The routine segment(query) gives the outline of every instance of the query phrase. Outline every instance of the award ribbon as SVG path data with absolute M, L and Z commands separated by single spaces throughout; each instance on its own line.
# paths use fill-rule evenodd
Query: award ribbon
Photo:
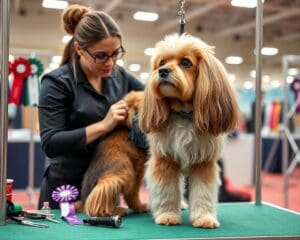
M 294 98 L 296 102 L 297 100 L 300 96 L 299 97 L 300 89 L 300 80 L 299 78 L 295 78 L 291 84 L 290 87 L 294 94 Z M 296 113 L 299 114 L 300 112 L 300 105 L 298 105 L 296 109 Z
M 61 214 L 61 218 L 62 218 L 67 221 L 70 225 L 83 224 L 83 221 L 78 218 L 75 213 L 75 211 L 74 202 L 79 194 L 79 193 L 78 189 L 74 186 L 68 185 L 63 185 L 61 186 L 56 188 L 52 193 L 52 199 L 60 204 Z
M 20 57 L 13 62 L 11 68 L 12 74 L 13 72 L 14 77 L 11 90 L 10 93 L 8 102 L 13 104 L 17 106 L 20 104 L 20 100 L 22 91 L 23 85 L 24 80 L 30 75 L 31 69 L 29 61 L 28 61 L 24 58 Z
M 25 105 L 28 105 L 33 106 L 38 104 L 40 88 L 40 85 L 39 78 L 43 72 L 43 70 L 44 68 L 42 63 L 39 59 L 35 58 L 29 58 L 28 61 L 30 62 L 31 66 L 31 72 L 27 79 L 25 89 Z

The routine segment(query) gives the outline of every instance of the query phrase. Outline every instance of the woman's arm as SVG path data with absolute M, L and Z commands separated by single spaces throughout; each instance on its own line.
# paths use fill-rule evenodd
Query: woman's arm
M 73 97 L 72 88 L 63 81 L 54 77 L 48 75 L 43 78 L 39 101 L 39 118 L 41 142 L 42 148 L 46 155 L 50 157 L 54 157 L 58 155 L 67 153 L 73 151 L 84 151 L 86 148 L 86 135 L 84 127 L 72 130 L 67 130 L 67 115 L 71 107 Z
M 127 104 L 122 100 L 111 106 L 108 112 L 103 120 L 84 127 L 72 130 L 67 130 L 67 116 L 71 110 L 74 97 L 74 89 L 64 81 L 54 78 L 48 76 L 43 79 L 39 103 L 39 115 L 41 142 L 43 151 L 50 157 L 54 157 L 71 152 L 82 151 L 86 150 L 86 145 L 92 142 L 98 138 L 114 129 L 116 125 L 117 125 L 125 119 L 127 115 Z
M 108 112 L 103 120 L 91 125 L 87 126 L 86 129 L 86 139 L 87 143 L 90 143 L 99 137 L 113 130 L 119 123 L 123 122 L 126 118 L 128 109 L 127 104 L 125 101 L 121 100 L 120 101 L 116 103 L 111 106 Z

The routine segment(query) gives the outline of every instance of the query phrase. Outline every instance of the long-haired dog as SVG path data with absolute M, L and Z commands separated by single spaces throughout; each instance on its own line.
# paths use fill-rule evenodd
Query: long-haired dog
M 237 125 L 237 103 L 235 94 L 229 82 L 223 65 L 214 56 L 213 48 L 197 38 L 186 34 L 179 36 L 176 34 L 167 36 L 156 45 L 156 54 L 152 57 L 150 79 L 147 84 L 140 114 L 139 125 L 142 131 L 147 134 L 150 147 L 150 158 L 147 163 L 146 178 L 150 193 L 150 207 L 156 223 L 166 225 L 175 225 L 181 223 L 180 210 L 180 205 L 182 193 L 182 184 L 184 176 L 189 176 L 189 195 L 190 219 L 194 227 L 214 228 L 220 225 L 217 219 L 216 209 L 219 181 L 218 174 L 219 170 L 216 161 L 221 154 L 224 133 L 231 131 Z
M 107 136 L 98 144 L 96 152 L 84 176 L 82 184 L 80 202 L 76 202 L 75 206 L 77 211 L 82 211 L 91 216 L 97 216 L 126 215 L 126 209 L 121 207 L 117 207 L 116 204 L 120 195 L 123 194 L 125 200 L 128 206 L 136 212 L 143 212 L 147 211 L 147 205 L 142 203 L 139 198 L 139 192 L 144 175 L 144 165 L 146 161 L 146 152 L 136 147 L 128 138 L 129 129 L 132 125 L 132 118 L 137 112 L 139 108 L 143 94 L 143 92 L 129 92 L 124 98 L 128 105 L 128 115 L 126 121 L 126 126 L 120 127 Z

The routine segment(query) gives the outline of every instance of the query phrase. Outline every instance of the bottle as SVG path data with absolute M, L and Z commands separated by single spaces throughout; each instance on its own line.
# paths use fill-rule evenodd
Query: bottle
M 41 212 L 46 214 L 50 214 L 51 213 L 51 209 L 49 203 L 50 202 L 45 202 L 47 201 L 43 202 L 43 205 L 41 209 Z

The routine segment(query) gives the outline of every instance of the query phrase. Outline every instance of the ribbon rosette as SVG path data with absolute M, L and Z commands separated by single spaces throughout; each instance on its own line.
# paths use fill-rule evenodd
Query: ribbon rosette
M 63 185 L 61 186 L 56 188 L 52 193 L 52 199 L 60 204 L 61 213 L 61 217 L 66 220 L 69 224 L 73 225 L 78 224 L 83 224 L 82 220 L 79 219 L 75 214 L 74 202 L 79 194 L 79 193 L 78 189 L 74 186 L 68 185 Z
M 296 102 L 298 98 L 299 98 L 300 88 L 300 80 L 299 78 L 295 78 L 291 84 L 290 87 L 294 94 L 294 98 Z M 298 105 L 296 109 L 296 113 L 300 113 L 300 105 Z
M 11 66 L 11 72 L 13 73 L 14 77 L 11 90 L 10 93 L 9 100 L 8 102 L 16 105 L 17 107 L 20 103 L 20 101 L 23 85 L 24 80 L 30 75 L 31 71 L 30 63 L 24 58 L 20 57 L 13 62 Z
M 43 72 L 44 68 L 42 63 L 39 59 L 35 58 L 29 58 L 28 61 L 30 62 L 31 66 L 31 72 L 27 79 L 25 89 L 25 103 L 23 104 L 33 106 L 38 104 L 39 95 L 40 89 L 40 83 L 39 78 Z

